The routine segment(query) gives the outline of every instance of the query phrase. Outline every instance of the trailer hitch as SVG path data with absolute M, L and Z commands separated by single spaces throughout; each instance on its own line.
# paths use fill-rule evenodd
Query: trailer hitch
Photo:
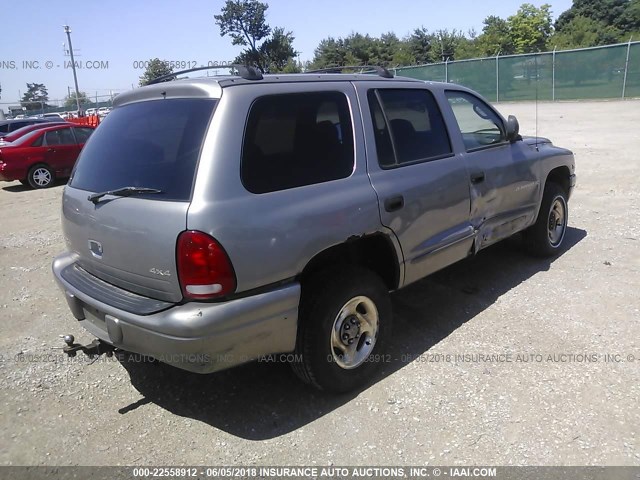
M 60 336 L 67 346 L 62 347 L 63 352 L 70 357 L 75 357 L 78 351 L 85 353 L 90 359 L 104 354 L 108 357 L 112 357 L 116 348 L 113 346 L 99 339 L 95 339 L 90 343 L 86 345 L 75 343 L 75 336 L 68 334 Z

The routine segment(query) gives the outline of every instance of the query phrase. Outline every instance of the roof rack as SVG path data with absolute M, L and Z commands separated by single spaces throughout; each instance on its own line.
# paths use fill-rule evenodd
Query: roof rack
M 247 80 L 262 80 L 263 76 L 258 68 L 252 66 L 237 64 L 228 64 L 230 65 L 206 66 L 183 70 L 160 76 L 152 80 L 148 85 L 156 84 L 170 80 L 180 75 L 197 71 L 226 68 L 237 70 L 240 77 Z
M 343 70 L 348 69 L 360 69 L 361 73 L 376 72 L 380 77 L 387 78 L 394 78 L 394 74 L 390 72 L 387 68 L 381 66 L 371 65 L 357 65 L 353 66 L 341 66 L 325 67 L 325 68 L 308 71 L 304 73 L 342 73 Z M 369 72 L 365 72 L 366 69 Z

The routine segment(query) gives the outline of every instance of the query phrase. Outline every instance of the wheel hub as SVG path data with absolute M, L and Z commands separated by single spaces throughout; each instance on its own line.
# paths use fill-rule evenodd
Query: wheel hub
M 349 346 L 353 344 L 360 336 L 360 323 L 355 315 L 351 315 L 346 318 L 342 324 L 340 331 L 340 338 L 342 342 L 345 346 Z
M 365 362 L 375 347 L 379 325 L 378 311 L 375 304 L 370 298 L 361 295 L 352 298 L 345 303 L 336 316 L 331 330 L 330 345 L 334 361 L 340 367 L 344 369 L 353 369 Z
M 564 235 L 566 224 L 566 204 L 561 197 L 557 197 L 552 203 L 548 218 L 548 235 L 550 243 L 554 246 L 559 245 Z
M 40 168 L 34 172 L 34 178 L 35 182 L 39 185 L 46 185 L 51 179 L 50 173 L 45 169 L 41 168 Z

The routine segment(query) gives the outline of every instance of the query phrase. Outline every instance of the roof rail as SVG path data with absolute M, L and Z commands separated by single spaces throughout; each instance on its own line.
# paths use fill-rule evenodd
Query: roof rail
M 174 72 L 154 78 L 148 85 L 160 83 L 174 78 L 179 75 L 203 70 L 227 68 L 237 70 L 240 77 L 247 80 L 262 80 L 263 76 L 259 69 L 252 66 L 236 64 L 228 64 L 230 65 L 216 66 L 205 66 Z
M 341 66 L 325 67 L 325 68 L 308 71 L 304 73 L 342 73 L 343 70 L 348 69 L 361 69 L 361 73 L 368 73 L 363 70 L 370 72 L 375 71 L 380 77 L 387 78 L 394 78 L 394 74 L 393 74 L 386 68 L 381 66 L 371 65 L 356 65 L 354 66 Z

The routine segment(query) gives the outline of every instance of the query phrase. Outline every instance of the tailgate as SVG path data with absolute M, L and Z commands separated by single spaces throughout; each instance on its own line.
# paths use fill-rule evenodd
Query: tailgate
M 63 197 L 63 229 L 68 248 L 78 256 L 77 262 L 83 269 L 105 281 L 132 292 L 165 301 L 176 302 L 183 299 L 176 269 L 176 242 L 179 235 L 186 227 L 186 218 L 201 148 L 217 101 L 209 98 L 176 98 L 142 101 L 118 106 L 108 115 L 85 144 Z M 101 194 L 92 200 L 88 197 L 96 193 Z M 126 196 L 122 190 L 130 189 Z
M 87 199 L 88 192 L 66 187 L 63 202 L 63 232 L 69 249 L 78 255 L 78 265 L 105 281 L 130 291 L 161 300 L 176 302 L 183 298 L 177 276 L 175 251 L 177 235 L 186 228 L 187 202 L 167 202 L 135 197 L 124 198 L 116 197 L 95 204 Z

